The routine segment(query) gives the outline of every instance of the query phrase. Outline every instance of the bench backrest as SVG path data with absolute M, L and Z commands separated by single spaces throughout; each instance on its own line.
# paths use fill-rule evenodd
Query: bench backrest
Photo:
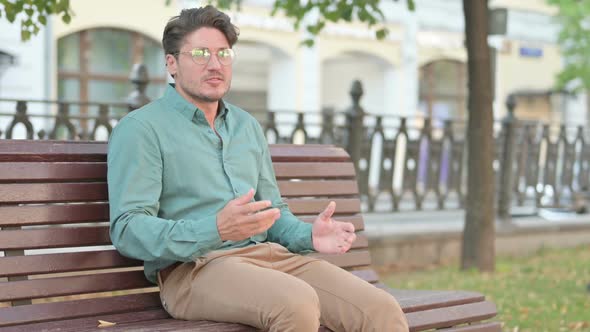
M 35 322 L 40 322 L 102 314 L 113 314 L 153 310 L 152 315 L 161 315 L 157 288 L 145 279 L 142 269 L 142 262 L 120 256 L 110 244 L 108 228 L 108 194 L 106 180 L 106 142 L 25 141 L 15 140 L 0 140 L 0 250 L 5 256 L 0 258 L 0 327 Z M 336 217 L 340 220 L 353 222 L 358 232 L 364 229 L 354 167 L 345 151 L 338 147 L 323 145 L 272 145 L 270 149 L 280 191 L 294 213 L 309 223 L 333 199 L 337 204 Z M 317 255 L 354 273 L 371 282 L 377 282 L 377 275 L 368 268 L 370 261 L 367 238 L 362 234 L 357 234 L 358 238 L 349 252 L 343 255 Z

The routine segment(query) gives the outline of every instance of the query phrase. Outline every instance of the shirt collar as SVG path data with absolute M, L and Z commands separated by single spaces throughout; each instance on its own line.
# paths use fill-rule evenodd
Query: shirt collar
M 204 112 L 189 102 L 185 99 L 176 91 L 174 83 L 170 83 L 166 89 L 163 97 L 166 102 L 171 104 L 175 110 L 179 111 L 186 118 L 191 121 L 195 117 L 201 117 L 204 119 Z M 218 109 L 218 116 L 225 118 L 227 116 L 228 110 L 223 100 L 219 100 Z

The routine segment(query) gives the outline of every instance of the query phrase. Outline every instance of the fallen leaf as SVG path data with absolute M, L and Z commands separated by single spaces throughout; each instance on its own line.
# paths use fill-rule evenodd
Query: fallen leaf
M 585 321 L 579 321 L 581 322 L 576 322 L 568 324 L 568 327 L 572 330 L 576 331 L 581 330 L 588 327 L 589 325 L 589 323 Z
M 102 328 L 114 326 L 117 324 L 115 323 L 102 320 L 98 320 L 99 323 L 98 328 Z

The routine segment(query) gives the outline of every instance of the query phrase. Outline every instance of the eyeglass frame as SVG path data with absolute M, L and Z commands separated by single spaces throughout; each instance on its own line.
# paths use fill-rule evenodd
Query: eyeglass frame
M 191 56 L 192 61 L 196 64 L 203 65 L 207 65 L 211 59 L 212 55 L 215 54 L 220 64 L 226 66 L 230 66 L 233 62 L 235 58 L 235 51 L 231 48 L 223 48 L 218 50 L 214 53 L 210 50 L 205 47 L 197 47 L 187 51 L 180 51 L 172 54 L 176 56 L 180 54 L 187 54 Z M 199 58 L 206 58 L 206 62 L 200 63 L 195 59 L 197 59 L 194 52 L 201 50 L 210 55 L 203 57 Z M 222 59 L 228 59 L 227 57 L 220 57 L 219 53 L 229 51 L 230 55 L 229 59 L 230 59 L 229 63 L 225 64 Z

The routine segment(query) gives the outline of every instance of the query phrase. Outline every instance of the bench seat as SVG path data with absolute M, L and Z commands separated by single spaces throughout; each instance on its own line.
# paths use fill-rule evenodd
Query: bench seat
M 108 194 L 106 180 L 106 142 L 0 140 L 0 252 L 5 253 L 0 259 L 0 331 L 255 331 L 249 326 L 204 321 L 192 322 L 173 319 L 162 309 L 157 288 L 145 279 L 141 262 L 121 256 L 111 245 L 108 230 Z M 353 222 L 358 232 L 357 239 L 348 253 L 341 255 L 315 255 L 347 270 L 365 280 L 392 293 L 399 301 L 409 322 L 411 331 L 500 331 L 500 323 L 488 320 L 496 316 L 496 307 L 480 293 L 465 291 L 392 290 L 379 283 L 379 278 L 371 268 L 367 237 L 363 233 L 364 226 L 354 166 L 344 149 L 327 145 L 270 145 L 273 164 L 282 196 L 293 212 L 306 222 L 311 222 L 331 199 L 337 202 L 336 219 Z M 97 328 L 99 320 L 117 323 L 109 328 Z

